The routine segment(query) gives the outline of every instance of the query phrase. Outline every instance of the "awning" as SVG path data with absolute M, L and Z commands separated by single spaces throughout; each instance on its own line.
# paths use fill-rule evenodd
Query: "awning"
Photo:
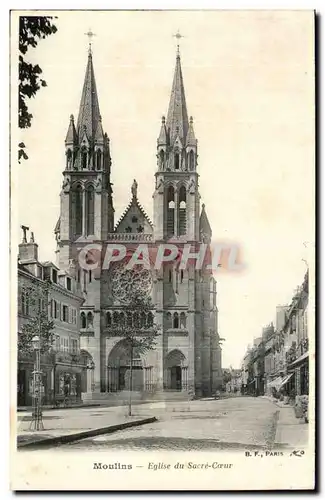
M 277 378 L 267 384 L 268 387 L 273 387 L 277 388 L 281 386 L 281 383 L 283 379 L 282 377 L 277 377 Z
M 296 365 L 300 363 L 307 358 L 308 358 L 309 354 L 308 350 L 307 352 L 306 352 L 289 365 L 291 367 Z
M 283 378 L 280 386 L 281 387 L 287 383 L 293 375 L 293 373 L 292 373 L 288 375 Z

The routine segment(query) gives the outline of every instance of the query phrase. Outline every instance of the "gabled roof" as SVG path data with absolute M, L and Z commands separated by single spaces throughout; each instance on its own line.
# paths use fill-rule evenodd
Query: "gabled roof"
M 122 215 L 118 221 L 115 227 L 115 232 L 119 232 L 119 228 L 120 229 L 122 224 L 128 216 L 132 210 L 132 209 L 136 208 L 143 217 L 150 227 L 152 231 L 153 229 L 153 224 L 143 208 L 140 204 L 137 197 L 133 196 L 130 202 L 124 211 Z

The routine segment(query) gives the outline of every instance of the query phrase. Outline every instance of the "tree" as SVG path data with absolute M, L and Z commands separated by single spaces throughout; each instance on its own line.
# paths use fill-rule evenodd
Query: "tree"
M 223 372 L 223 384 L 226 389 L 226 387 L 227 383 L 231 381 L 232 377 L 231 372 L 229 369 L 224 369 Z
M 150 350 L 154 349 L 159 333 L 159 328 L 154 322 L 151 299 L 145 294 L 141 294 L 137 288 L 134 288 L 129 296 L 129 302 L 126 308 L 126 316 L 125 321 L 118 326 L 118 334 L 123 338 L 130 364 L 130 373 L 129 382 L 130 380 L 129 392 L 128 415 L 132 416 L 132 400 L 133 378 L 133 363 L 134 353 L 143 354 Z
M 30 317 L 28 321 L 23 325 L 22 330 L 19 334 L 18 339 L 18 353 L 25 355 L 30 355 L 33 349 L 32 342 L 33 337 L 37 334 L 40 338 L 41 348 L 41 353 L 45 354 L 49 352 L 52 346 L 55 336 L 53 331 L 54 327 L 53 321 L 49 320 L 48 312 L 50 283 L 46 282 L 40 285 L 32 286 L 23 286 L 21 289 L 21 299 L 25 310 L 28 309 Z
M 57 29 L 52 22 L 53 17 L 37 16 L 20 16 L 19 21 L 19 91 L 18 118 L 19 128 L 27 128 L 31 127 L 33 115 L 29 112 L 26 100 L 34 97 L 40 88 L 47 86 L 46 82 L 41 76 L 42 70 L 38 64 L 33 65 L 24 58 L 30 47 L 35 48 L 38 44 L 39 40 L 43 39 L 52 34 L 56 33 Z M 25 145 L 22 141 L 18 147 L 18 162 L 21 158 L 28 159 L 25 149 Z

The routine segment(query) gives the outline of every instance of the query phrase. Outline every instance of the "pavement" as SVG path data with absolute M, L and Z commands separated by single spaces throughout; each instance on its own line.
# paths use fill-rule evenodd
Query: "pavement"
M 141 425 L 155 421 L 153 416 L 142 413 L 141 417 L 137 416 L 128 417 L 128 406 L 108 408 L 97 408 L 64 409 L 60 410 L 56 409 L 48 410 L 43 410 L 43 422 L 44 430 L 40 431 L 31 431 L 30 426 L 33 414 L 29 411 L 20 411 L 17 415 L 17 444 L 18 448 L 38 448 L 41 446 L 52 446 L 91 436 L 107 433 L 114 432 L 121 429 Z
M 153 450 L 157 451 L 172 450 L 213 450 L 228 449 L 235 450 L 287 448 L 302 447 L 308 441 L 308 425 L 295 418 L 293 407 L 279 407 L 266 398 L 236 397 L 218 400 L 175 401 L 150 403 L 134 406 L 131 418 L 127 417 L 127 406 L 104 408 L 83 409 L 71 411 L 67 409 L 44 412 L 43 418 L 45 430 L 39 433 L 29 431 L 31 414 L 18 414 L 18 443 L 35 443 L 29 446 L 37 447 L 36 439 L 58 437 L 60 449 L 109 450 Z M 66 440 L 61 436 L 70 436 Z M 132 426 L 125 429 L 125 425 Z M 85 435 L 79 434 L 86 431 Z
M 308 425 L 296 422 L 292 408 L 279 408 L 272 402 L 262 398 L 244 397 L 238 397 L 220 400 L 151 404 L 150 413 L 157 417 L 157 422 L 141 427 L 130 429 L 122 430 L 113 434 L 80 440 L 62 447 L 72 451 L 77 449 L 92 450 L 131 450 L 135 451 L 146 450 L 155 451 L 176 450 L 180 451 L 193 450 L 202 451 L 225 450 L 248 450 L 284 448 L 302 446 L 302 442 L 308 440 Z M 144 411 L 148 413 L 148 409 L 143 406 L 135 409 L 136 416 L 141 416 Z

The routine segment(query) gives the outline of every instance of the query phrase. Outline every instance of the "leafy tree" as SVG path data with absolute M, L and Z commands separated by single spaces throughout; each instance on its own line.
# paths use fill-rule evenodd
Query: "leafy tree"
M 28 110 L 26 99 L 34 97 L 40 88 L 47 86 L 46 81 L 41 76 L 42 70 L 38 64 L 34 65 L 26 60 L 25 56 L 30 48 L 35 48 L 38 44 L 40 40 L 45 38 L 50 35 L 56 33 L 57 29 L 52 22 L 53 17 L 37 16 L 20 16 L 19 21 L 19 95 L 18 117 L 19 128 L 27 128 L 31 127 L 33 115 Z M 18 156 L 19 163 L 21 158 L 28 159 L 25 149 L 25 145 L 22 141 L 19 145 Z
M 223 384 L 225 388 L 226 386 L 226 384 L 231 381 L 232 377 L 230 370 L 226 369 L 224 369 L 223 372 Z
M 53 321 L 49 320 L 48 312 L 49 300 L 49 294 L 50 284 L 46 282 L 46 283 L 36 286 L 23 286 L 21 289 L 21 299 L 24 303 L 25 309 L 28 308 L 30 317 L 28 321 L 23 325 L 22 330 L 18 337 L 18 353 L 25 355 L 29 355 L 33 352 L 32 340 L 35 335 L 40 336 L 41 353 L 48 353 L 53 343 L 55 336 L 53 332 L 54 326 Z
M 129 302 L 126 309 L 126 321 L 118 326 L 118 335 L 123 338 L 125 347 L 129 358 L 130 366 L 129 381 L 130 385 L 128 409 L 128 415 L 132 416 L 132 400 L 133 378 L 133 359 L 135 354 L 143 354 L 150 350 L 154 349 L 159 333 L 159 328 L 154 322 L 152 311 L 152 303 L 150 297 L 140 293 L 138 289 L 134 290 L 129 294 Z

